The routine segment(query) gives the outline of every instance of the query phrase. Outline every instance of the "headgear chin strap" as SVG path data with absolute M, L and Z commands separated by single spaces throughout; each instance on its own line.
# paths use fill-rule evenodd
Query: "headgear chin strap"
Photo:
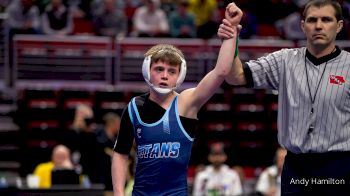
M 186 65 L 186 61 L 179 55 L 180 54 L 174 53 L 175 54 L 181 59 L 181 63 L 179 76 L 176 83 L 176 86 L 171 88 L 163 88 L 156 86 L 150 82 L 150 75 L 151 59 L 152 55 L 146 56 L 143 62 L 142 69 L 142 73 L 145 80 L 149 86 L 157 92 L 161 94 L 167 94 L 171 92 L 175 89 L 179 87 L 183 82 L 185 78 L 187 69 Z M 163 50 L 161 50 L 157 52 L 161 52 Z

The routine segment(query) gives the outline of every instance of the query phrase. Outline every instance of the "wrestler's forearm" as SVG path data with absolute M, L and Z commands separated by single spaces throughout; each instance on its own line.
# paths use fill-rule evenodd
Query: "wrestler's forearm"
M 124 192 L 126 180 L 128 163 L 128 157 L 127 155 L 123 155 L 115 152 L 113 153 L 112 162 L 112 178 L 113 184 L 114 196 L 124 196 Z

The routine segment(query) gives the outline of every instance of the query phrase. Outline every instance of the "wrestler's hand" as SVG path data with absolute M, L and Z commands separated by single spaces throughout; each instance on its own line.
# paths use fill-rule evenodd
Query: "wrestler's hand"
M 243 14 L 242 10 L 233 2 L 229 4 L 228 4 L 225 11 L 225 19 L 226 19 L 230 22 L 232 26 L 238 26 L 242 18 Z
M 238 36 L 240 31 L 242 27 L 241 25 L 233 26 L 232 25 L 227 19 L 223 19 L 222 23 L 219 27 L 217 34 L 219 38 L 224 39 L 229 39 Z

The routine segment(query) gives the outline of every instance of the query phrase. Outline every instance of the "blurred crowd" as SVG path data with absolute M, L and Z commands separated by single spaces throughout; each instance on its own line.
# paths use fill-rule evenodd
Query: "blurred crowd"
M 208 162 L 207 165 L 199 165 L 196 169 L 192 190 L 192 195 L 195 196 L 211 195 L 232 196 L 248 195 L 255 196 L 281 196 L 281 175 L 285 157 L 288 151 L 281 147 L 276 148 L 273 164 L 263 169 L 257 174 L 255 182 L 250 186 L 252 187 L 247 186 L 248 182 L 241 166 L 237 166 L 230 167 L 227 163 L 228 156 L 227 156 L 225 144 L 221 142 L 215 142 L 209 145 L 209 151 L 207 157 Z
M 225 6 L 232 1 L 226 0 L 83 0 L 0 0 L 0 9 L 4 16 L 6 26 L 12 34 L 21 33 L 29 33 L 55 35 L 70 35 L 79 34 L 109 36 L 114 38 L 125 37 L 164 37 L 187 38 L 198 38 L 209 39 L 215 37 L 219 25 L 223 17 Z M 236 0 L 235 2 L 243 10 L 244 15 L 241 23 L 243 27 L 239 37 L 246 39 L 267 36 L 278 37 L 282 39 L 297 40 L 305 39 L 300 27 L 301 10 L 307 0 Z M 350 2 L 343 0 L 338 0 L 343 7 L 344 23 L 345 27 L 342 32 L 338 34 L 338 39 L 349 39 Z
M 52 151 L 51 158 L 48 162 L 39 163 L 32 172 L 38 179 L 38 188 L 49 188 L 54 185 L 67 184 L 80 184 L 88 188 L 93 184 L 102 184 L 107 192 L 112 191 L 111 164 L 111 159 L 114 145 L 120 126 L 120 117 L 118 114 L 111 112 L 106 113 L 103 117 L 103 123 L 97 123 L 94 114 L 93 110 L 90 106 L 83 104 L 79 104 L 76 108 L 73 120 L 66 130 L 62 129 L 61 132 L 62 134 L 60 138 L 56 138 L 58 143 L 55 146 Z M 72 173 L 76 174 L 78 180 L 74 181 Z M 56 170 L 61 170 L 61 172 L 56 172 Z M 55 178 L 54 175 L 60 175 Z

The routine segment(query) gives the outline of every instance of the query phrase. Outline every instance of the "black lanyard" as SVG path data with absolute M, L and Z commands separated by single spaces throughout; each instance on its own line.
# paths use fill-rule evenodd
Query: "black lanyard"
M 311 113 L 315 112 L 314 111 L 313 107 L 315 100 L 319 87 L 324 75 L 325 71 L 328 61 L 326 63 L 323 69 L 321 77 L 318 82 L 317 85 L 316 90 L 314 96 L 312 96 L 310 84 L 309 82 L 309 78 L 308 74 L 307 65 L 306 60 L 307 62 L 306 53 L 305 56 L 305 68 L 307 83 L 308 89 L 310 100 L 312 104 Z

